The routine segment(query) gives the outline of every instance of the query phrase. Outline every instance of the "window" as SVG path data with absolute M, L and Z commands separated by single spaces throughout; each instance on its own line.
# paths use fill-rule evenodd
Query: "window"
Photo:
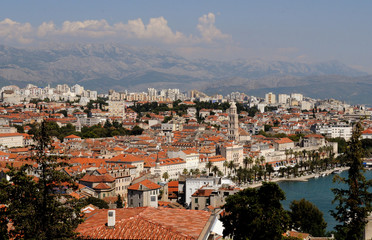
M 195 198 L 195 203 L 198 203 L 198 198 Z
M 151 196 L 151 200 L 152 202 L 156 201 L 156 196 Z

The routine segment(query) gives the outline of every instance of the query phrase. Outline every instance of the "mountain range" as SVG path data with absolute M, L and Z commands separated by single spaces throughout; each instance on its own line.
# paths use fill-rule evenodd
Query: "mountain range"
M 171 52 L 152 48 L 139 48 L 118 44 L 54 44 L 35 48 L 18 48 L 0 45 L 0 86 L 15 84 L 23 88 L 28 82 L 42 87 L 48 84 L 54 85 L 66 83 L 72 85 L 77 83 L 88 89 L 97 90 L 101 93 L 106 93 L 108 89 L 138 91 L 146 91 L 148 87 L 163 88 L 178 88 L 183 91 L 197 89 L 210 94 L 227 94 L 233 91 L 243 92 L 251 95 L 262 96 L 267 92 L 282 93 L 298 92 L 313 98 L 334 98 L 346 101 L 350 103 L 370 104 L 372 100 L 372 76 L 347 66 L 337 61 L 333 61 L 309 64 L 305 63 L 277 61 L 249 60 L 217 61 L 206 59 L 189 60 Z

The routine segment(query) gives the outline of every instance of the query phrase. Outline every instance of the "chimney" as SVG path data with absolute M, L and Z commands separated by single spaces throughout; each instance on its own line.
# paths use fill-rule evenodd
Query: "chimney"
M 110 228 L 114 228 L 115 226 L 115 210 L 108 210 L 108 217 L 107 226 Z

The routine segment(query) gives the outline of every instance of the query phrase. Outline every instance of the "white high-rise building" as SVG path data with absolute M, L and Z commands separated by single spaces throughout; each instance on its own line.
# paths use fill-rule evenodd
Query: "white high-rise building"
M 75 93 L 76 95 L 80 95 L 80 97 L 83 93 L 84 89 L 85 88 L 77 84 L 76 84 L 72 87 L 71 88 L 71 92 Z
M 303 95 L 299 93 L 292 93 L 291 96 L 291 98 L 299 102 L 303 101 Z
M 125 102 L 123 101 L 108 101 L 108 105 L 109 115 L 112 116 L 122 117 L 124 120 L 125 116 Z
M 275 104 L 276 102 L 276 95 L 271 92 L 270 92 L 266 94 L 265 97 L 265 102 L 268 104 Z
M 286 94 L 279 94 L 278 97 L 278 103 L 281 104 L 287 104 L 289 101 L 290 96 Z

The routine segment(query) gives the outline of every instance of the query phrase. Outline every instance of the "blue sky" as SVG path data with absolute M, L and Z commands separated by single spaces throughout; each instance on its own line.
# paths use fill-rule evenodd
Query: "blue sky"
M 206 58 L 222 60 L 228 60 L 237 58 L 310 62 L 337 60 L 360 70 L 372 73 L 372 13 L 372 1 L 349 1 L 335 0 L 331 1 L 321 0 L 302 1 L 298 0 L 286 1 L 271 0 L 259 1 L 238 0 L 230 1 L 173 1 L 137 1 L 114 0 L 103 1 L 89 0 L 65 0 L 61 1 L 51 0 L 36 0 L 30 1 L 2 0 L 0 10 L 0 43 L 17 46 L 25 46 L 56 42 L 116 42 L 139 46 L 153 46 L 170 50 L 188 58 Z

